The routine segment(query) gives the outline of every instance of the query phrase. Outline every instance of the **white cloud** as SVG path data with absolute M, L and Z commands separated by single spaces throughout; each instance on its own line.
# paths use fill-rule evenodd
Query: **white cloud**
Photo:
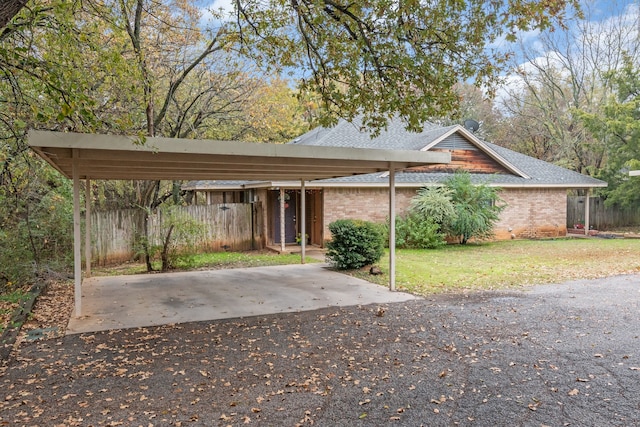
M 202 15 L 200 21 L 202 25 L 206 26 L 217 25 L 223 22 L 228 21 L 233 14 L 234 10 L 234 0 L 214 0 L 207 3 L 207 4 L 200 8 Z

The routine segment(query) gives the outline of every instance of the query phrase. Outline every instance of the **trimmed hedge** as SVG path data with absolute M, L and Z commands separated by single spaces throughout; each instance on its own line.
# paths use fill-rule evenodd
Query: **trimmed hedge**
M 379 227 L 375 224 L 367 221 L 348 219 L 342 219 L 329 224 L 329 229 L 332 235 L 332 240 L 327 243 L 327 250 L 326 257 L 328 262 L 338 269 L 355 269 L 376 263 L 381 259 L 384 249 L 384 239 Z

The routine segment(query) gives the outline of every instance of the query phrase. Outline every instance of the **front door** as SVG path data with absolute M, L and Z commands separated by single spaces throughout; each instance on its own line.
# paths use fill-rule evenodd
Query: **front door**
M 285 190 L 285 243 L 296 243 L 296 223 L 297 201 L 297 192 L 294 190 Z M 272 206 L 273 218 L 274 242 L 278 244 L 281 243 L 280 198 L 280 193 L 278 189 L 274 194 Z
M 323 227 L 322 204 L 322 190 L 312 190 L 307 193 L 307 228 L 310 239 L 310 243 L 314 245 L 321 246 L 323 245 Z

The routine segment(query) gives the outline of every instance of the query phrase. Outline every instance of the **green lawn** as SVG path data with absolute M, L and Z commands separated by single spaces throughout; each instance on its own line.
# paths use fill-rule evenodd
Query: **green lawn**
M 492 289 L 544 283 L 553 283 L 582 278 L 596 278 L 616 274 L 640 272 L 640 239 L 571 239 L 529 241 L 521 240 L 480 244 L 454 245 L 435 250 L 396 250 L 396 286 L 398 290 L 403 290 L 420 295 L 465 289 Z M 374 277 L 363 271 L 350 272 L 356 276 L 382 284 L 388 284 L 388 252 L 379 263 L 384 275 Z
M 207 253 L 194 255 L 189 259 L 188 263 L 178 263 L 177 270 L 210 269 L 237 268 L 279 265 L 296 264 L 300 263 L 300 254 L 278 254 L 274 252 L 263 252 L 255 251 L 253 252 L 223 252 Z M 116 275 L 137 274 L 146 273 L 146 267 L 141 263 L 128 263 L 123 265 L 92 269 L 95 275 Z M 154 269 L 159 270 L 161 265 L 159 261 L 153 263 Z M 320 262 L 307 257 L 306 263 Z

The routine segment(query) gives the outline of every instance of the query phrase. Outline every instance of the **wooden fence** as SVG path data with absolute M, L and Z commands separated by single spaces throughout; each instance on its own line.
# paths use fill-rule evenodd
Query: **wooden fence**
M 176 208 L 171 215 L 175 218 L 186 218 L 195 223 L 197 230 L 195 234 L 195 248 L 196 252 L 239 251 L 263 248 L 262 228 L 262 203 L 242 203 L 188 206 Z M 137 250 L 136 237 L 144 225 L 144 216 L 142 211 L 134 209 L 92 212 L 92 261 L 99 265 L 103 265 L 130 260 L 134 258 Z M 148 221 L 150 244 L 160 244 L 162 231 L 167 214 L 157 210 Z
M 602 230 L 611 230 L 617 227 L 635 226 L 640 225 L 640 207 L 622 209 L 615 207 L 606 207 L 603 199 L 599 197 L 590 197 L 590 225 L 593 229 Z M 569 196 L 567 199 L 567 227 L 571 228 L 576 224 L 584 224 L 585 220 L 585 196 Z

